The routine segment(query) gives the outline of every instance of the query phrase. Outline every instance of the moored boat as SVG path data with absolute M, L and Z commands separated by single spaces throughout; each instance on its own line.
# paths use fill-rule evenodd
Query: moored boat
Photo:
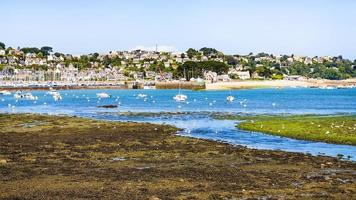
M 233 102 L 234 101 L 234 97 L 232 95 L 228 95 L 230 96 L 227 96 L 226 100 L 229 102 Z
M 10 92 L 6 90 L 2 90 L 1 92 L 0 90 L 0 95 L 11 95 L 11 92 Z
M 112 96 L 104 92 L 100 92 L 102 93 L 98 93 L 95 95 L 99 98 L 109 98 Z
M 183 94 L 178 94 L 172 98 L 175 100 L 178 101 L 185 101 L 189 98 L 185 95 Z

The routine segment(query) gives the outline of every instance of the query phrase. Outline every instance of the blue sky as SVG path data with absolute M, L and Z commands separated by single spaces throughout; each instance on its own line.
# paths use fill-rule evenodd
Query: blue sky
M 291 0 L 287 1 L 277 0 L 264 1 L 260 0 L 141 0 L 62 0 L 58 1 L 42 0 L 0 0 L 0 40 L 8 45 L 13 47 L 36 46 L 40 47 L 46 45 L 53 46 L 55 51 L 77 54 L 95 52 L 107 52 L 111 50 L 128 50 L 138 47 L 150 48 L 157 44 L 163 49 L 172 49 L 178 51 L 184 51 L 188 48 L 213 47 L 230 54 L 243 54 L 265 52 L 277 54 L 318 55 L 341 55 L 352 59 L 356 59 L 356 1 L 350 0 Z

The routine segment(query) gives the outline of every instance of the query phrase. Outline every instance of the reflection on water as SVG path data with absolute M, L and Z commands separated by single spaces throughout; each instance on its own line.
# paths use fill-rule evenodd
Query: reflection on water
M 345 145 L 338 145 L 297 140 L 257 133 L 242 131 L 235 128 L 237 121 L 221 120 L 215 120 L 210 115 L 215 112 L 251 114 L 276 114 L 280 113 L 303 114 L 332 114 L 339 113 L 356 114 L 356 89 L 332 90 L 308 89 L 252 89 L 231 91 L 236 100 L 232 102 L 226 102 L 226 97 L 231 93 L 227 91 L 193 91 L 183 90 L 182 92 L 188 96 L 188 102 L 174 102 L 172 98 L 178 92 L 174 90 L 77 90 L 59 91 L 64 99 L 56 103 L 51 95 L 47 95 L 45 91 L 35 91 L 31 93 L 39 97 L 37 101 L 20 100 L 16 101 L 12 96 L 0 96 L 0 108 L 2 112 L 25 112 L 59 114 L 67 114 L 106 120 L 135 121 L 170 124 L 185 129 L 178 134 L 189 136 L 223 141 L 259 149 L 278 149 L 286 151 L 309 153 L 314 155 L 321 154 L 333 156 L 340 154 L 351 157 L 356 161 L 356 147 Z M 95 95 L 99 92 L 108 92 L 113 98 L 99 99 Z M 109 109 L 96 107 L 104 105 L 118 105 L 118 108 Z M 144 98 L 136 96 L 141 92 L 148 96 Z M 148 112 L 157 113 L 153 115 Z M 132 112 L 131 115 L 125 112 Z M 142 114 L 133 114 L 138 112 Z

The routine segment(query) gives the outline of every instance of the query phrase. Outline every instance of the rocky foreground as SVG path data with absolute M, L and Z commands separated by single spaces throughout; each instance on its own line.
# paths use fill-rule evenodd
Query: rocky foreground
M 175 136 L 176 129 L 172 127 L 140 123 L 128 123 L 97 121 L 71 117 L 22 114 L 14 115 L 0 114 L 0 199 L 7 199 L 356 199 L 356 164 L 327 157 L 317 157 L 296 153 L 288 153 L 277 151 L 254 150 L 211 141 Z

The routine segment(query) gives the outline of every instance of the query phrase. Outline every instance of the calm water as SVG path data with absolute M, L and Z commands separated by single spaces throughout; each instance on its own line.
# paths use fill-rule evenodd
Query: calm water
M 67 114 L 106 120 L 137 121 L 171 124 L 184 129 L 180 134 L 195 137 L 217 140 L 259 149 L 278 149 L 286 151 L 309 153 L 315 155 L 322 154 L 333 156 L 340 154 L 347 156 L 352 156 L 352 160 L 356 160 L 356 147 L 345 145 L 337 145 L 297 140 L 238 130 L 234 127 L 238 121 L 220 120 L 211 119 L 210 113 L 219 112 L 249 114 L 276 114 L 280 113 L 303 114 L 335 114 L 339 113 L 350 114 L 356 114 L 356 89 L 323 90 L 319 89 L 250 89 L 231 91 L 231 94 L 237 99 L 232 103 L 227 103 L 226 98 L 230 93 L 230 91 L 193 91 L 185 90 L 181 91 L 189 97 L 188 102 L 182 103 L 174 102 L 172 97 L 179 92 L 175 90 L 71 90 L 59 91 L 64 99 L 58 102 L 54 101 L 51 95 L 46 95 L 46 91 L 33 91 L 32 94 L 39 97 L 37 101 L 20 100 L 16 101 L 12 96 L 0 96 L 0 112 L 26 112 L 56 114 Z M 165 114 L 151 116 L 139 115 L 131 116 L 119 114 L 126 111 L 135 112 L 164 112 Z M 106 92 L 112 95 L 112 98 L 98 100 L 95 94 L 99 92 Z M 112 109 L 98 108 L 97 105 L 109 105 L 111 103 L 120 107 Z M 136 97 L 140 92 L 147 95 L 146 99 Z M 187 114 L 171 114 L 178 112 L 187 112 Z

